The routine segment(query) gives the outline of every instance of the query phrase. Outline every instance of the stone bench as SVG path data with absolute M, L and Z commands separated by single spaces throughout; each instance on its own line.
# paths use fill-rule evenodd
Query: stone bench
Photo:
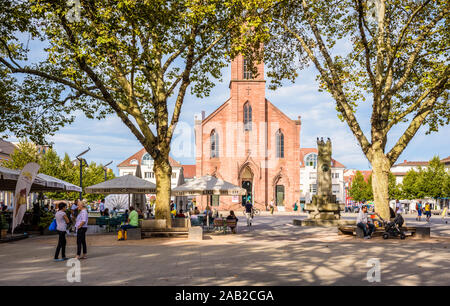
M 142 234 L 143 237 L 150 237 L 156 235 L 189 235 L 190 221 L 191 220 L 183 218 L 172 219 L 172 227 L 168 229 L 165 219 L 160 219 L 142 220 L 140 224 L 141 224 Z
M 127 240 L 141 240 L 142 238 L 141 228 L 137 227 L 139 228 L 130 228 L 126 230 L 127 236 Z
M 406 226 L 399 229 L 406 233 L 410 233 L 412 238 L 420 238 L 424 239 L 430 238 L 430 227 L 418 227 Z M 355 236 L 358 238 L 363 238 L 364 234 L 363 230 L 355 225 L 353 226 L 338 226 L 338 235 L 349 234 Z M 377 227 L 372 235 L 374 237 L 381 236 L 385 231 L 384 227 Z

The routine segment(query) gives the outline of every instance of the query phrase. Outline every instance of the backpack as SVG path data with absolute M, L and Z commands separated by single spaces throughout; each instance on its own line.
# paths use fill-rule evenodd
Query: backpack
M 57 227 L 56 219 L 53 219 L 52 223 L 50 224 L 49 229 L 51 231 L 55 231 Z

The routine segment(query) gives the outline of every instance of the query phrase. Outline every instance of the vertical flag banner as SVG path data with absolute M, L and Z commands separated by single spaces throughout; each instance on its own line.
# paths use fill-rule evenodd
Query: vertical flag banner
M 27 198 L 38 171 L 40 167 L 40 165 L 36 163 L 29 163 L 24 166 L 21 172 L 19 177 L 17 183 L 14 196 L 14 205 L 13 218 L 12 233 L 14 230 L 22 221 L 24 215 L 26 211 Z

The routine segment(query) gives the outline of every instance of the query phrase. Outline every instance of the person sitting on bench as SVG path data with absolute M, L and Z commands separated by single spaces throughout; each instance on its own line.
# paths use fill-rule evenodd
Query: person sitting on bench
M 374 230 L 374 224 L 368 222 L 368 219 L 367 206 L 364 205 L 359 212 L 357 217 L 357 221 L 356 222 L 358 227 L 362 229 L 364 233 L 364 239 L 370 239 L 372 234 Z
M 185 218 L 185 214 L 184 214 L 182 209 L 180 209 L 180 211 L 176 214 L 176 218 Z
M 135 207 L 130 207 L 130 212 L 128 216 L 128 223 L 120 227 L 120 231 L 122 231 L 122 238 L 119 240 L 124 240 L 124 237 L 123 239 L 126 230 L 132 228 L 137 228 L 139 224 L 139 220 L 138 222 L 139 217 L 138 214 L 134 208 Z
M 230 215 L 225 219 L 230 220 L 236 220 L 236 224 L 237 226 L 238 219 L 235 215 L 233 210 L 231 210 L 230 213 Z M 236 233 L 236 226 L 230 226 L 230 227 L 232 231 L 232 233 Z

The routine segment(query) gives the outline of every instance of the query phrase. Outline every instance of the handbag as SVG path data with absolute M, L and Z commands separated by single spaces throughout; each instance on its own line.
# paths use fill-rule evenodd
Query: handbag
M 53 219 L 52 223 L 50 224 L 49 229 L 51 231 L 55 231 L 57 227 L 56 219 Z

